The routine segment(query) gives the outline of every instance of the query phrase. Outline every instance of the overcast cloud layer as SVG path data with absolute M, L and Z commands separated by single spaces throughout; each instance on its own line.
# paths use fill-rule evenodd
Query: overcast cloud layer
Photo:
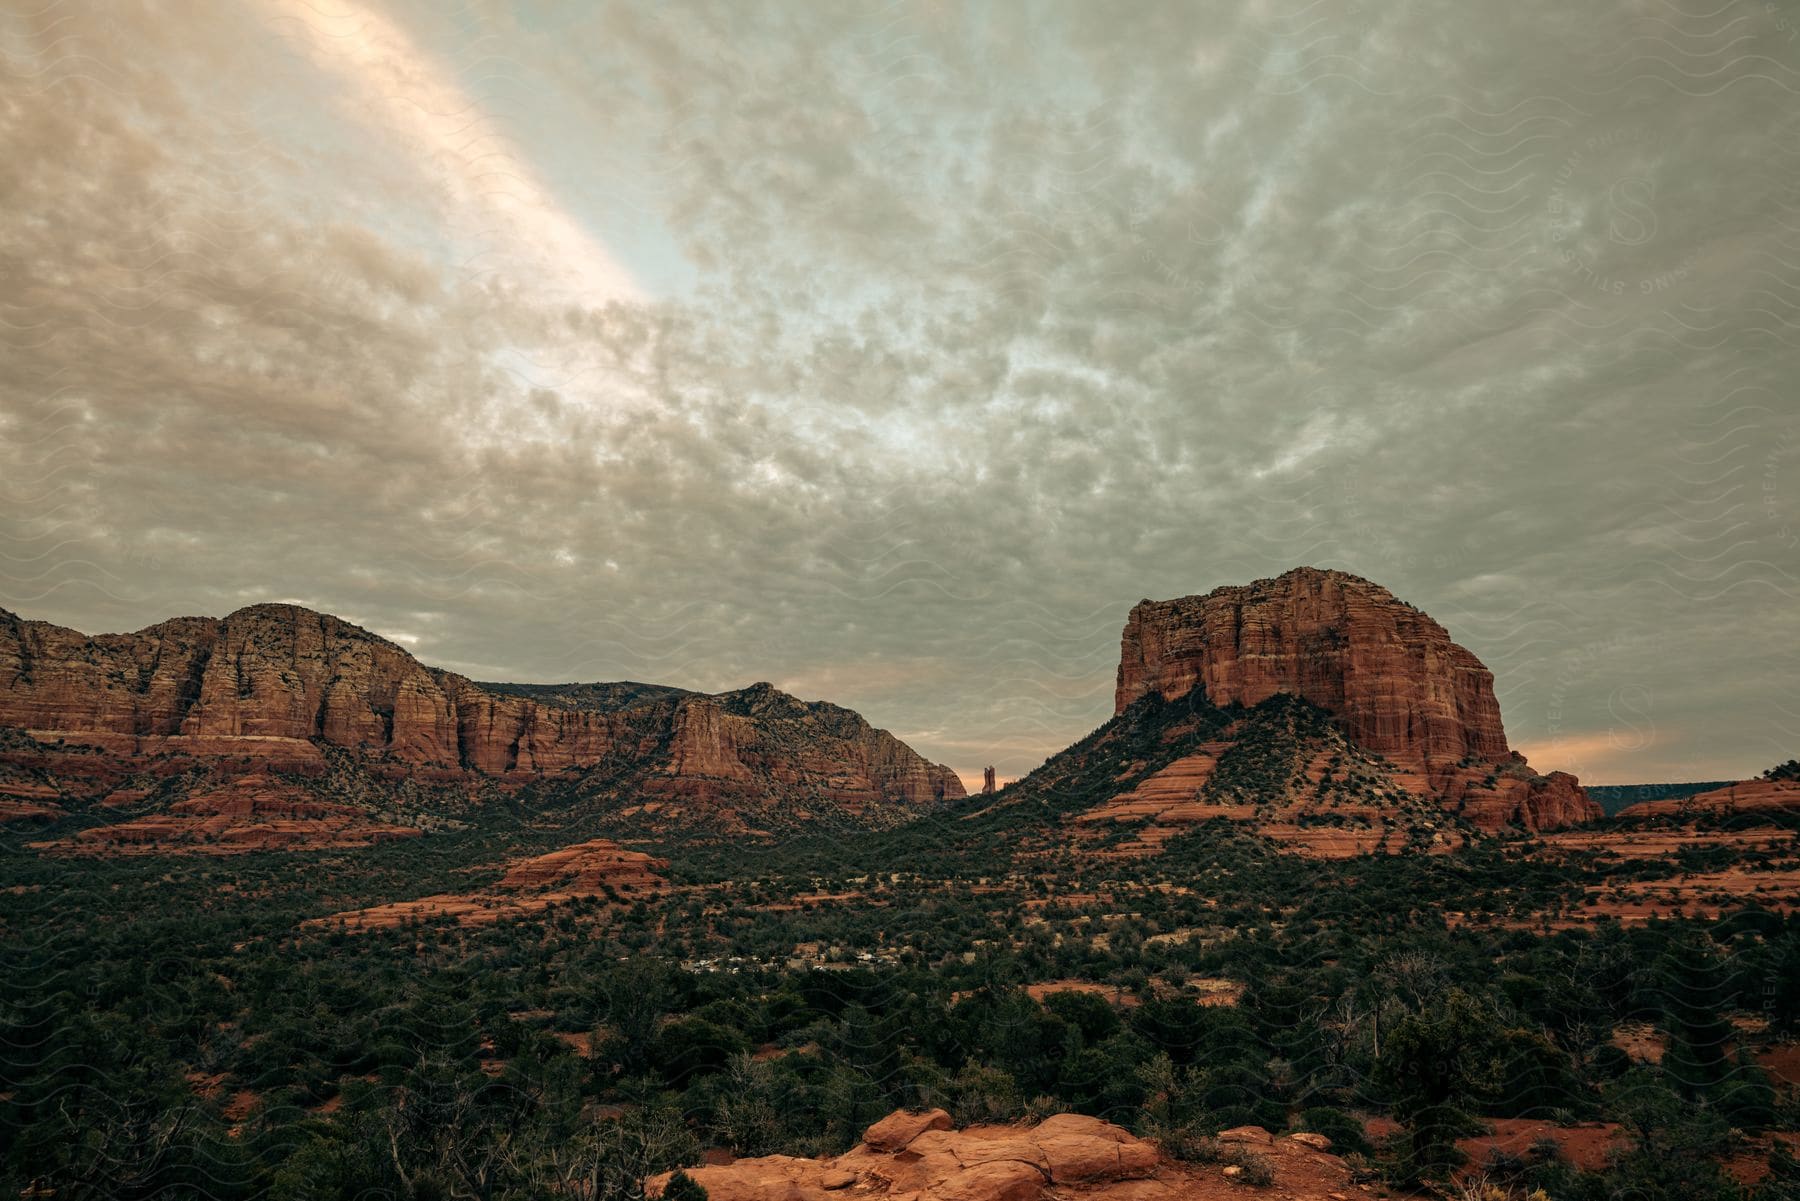
M 0 606 L 97 633 L 280 598 L 341 614 L 477 679 L 642 679 L 717 691 L 759 680 L 854 707 L 965 775 L 1018 775 L 1109 716 L 1119 632 L 1130 605 L 1316 564 L 1365 574 L 1435 616 L 1494 669 L 1510 735 L 1537 763 L 1603 782 L 1739 777 L 1800 753 L 1800 8 L 1755 0 L 1340 4 L 1334 0 L 1148 5 L 397 3 L 297 0 L 146 5 L 27 2 L 0 14 Z

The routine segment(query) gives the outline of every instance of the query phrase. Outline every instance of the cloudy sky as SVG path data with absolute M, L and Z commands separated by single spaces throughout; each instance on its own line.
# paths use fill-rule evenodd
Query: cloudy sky
M 170 4 L 0 1 L 0 606 L 96 633 L 279 598 L 338 613 L 477 679 L 643 679 L 717 691 L 760 679 L 854 707 L 968 777 L 1019 774 L 1108 717 L 1119 633 L 1129 606 L 1314 564 L 1368 575 L 1434 615 L 1494 669 L 1510 735 L 1536 762 L 1601 782 L 1739 777 L 1800 753 L 1800 13 L 1794 0 L 1033 4 L 188 0 Z

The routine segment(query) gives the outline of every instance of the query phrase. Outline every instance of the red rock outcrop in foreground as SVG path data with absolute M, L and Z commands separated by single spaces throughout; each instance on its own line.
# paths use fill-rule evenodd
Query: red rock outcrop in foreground
M 402 648 L 338 618 L 290 605 L 264 603 L 222 618 L 179 618 L 130 634 L 91 636 L 0 611 L 0 725 L 21 728 L 43 742 L 58 740 L 100 746 L 130 767 L 160 755 L 257 759 L 275 770 L 316 770 L 320 746 L 344 748 L 417 780 L 441 782 L 483 777 L 518 784 L 552 773 L 578 773 L 604 766 L 608 782 L 628 781 L 635 793 L 765 814 L 793 805 L 897 823 L 917 809 L 965 794 L 957 776 L 846 709 L 797 700 L 763 684 L 716 697 L 649 685 L 483 685 L 421 664 Z M 30 803 L 54 806 L 54 795 Z
M 1189 1166 L 1162 1161 L 1156 1146 L 1097 1118 L 1071 1114 L 1055 1115 L 1032 1127 L 977 1126 L 955 1131 L 943 1109 L 922 1113 L 897 1112 L 868 1128 L 862 1144 L 844 1155 L 822 1160 L 772 1156 L 686 1170 L 717 1201 L 831 1201 L 852 1196 L 914 1201 L 1021 1201 L 1078 1196 L 1118 1201 L 1204 1201 L 1243 1196 L 1248 1190 L 1232 1181 L 1238 1170 L 1229 1165 Z M 1259 1128 L 1247 1127 L 1221 1134 L 1221 1144 L 1262 1156 L 1276 1174 L 1272 1195 L 1323 1199 L 1353 1187 L 1343 1161 L 1324 1152 L 1330 1142 L 1316 1135 L 1275 1138 Z M 671 1176 L 665 1173 L 648 1181 L 648 1195 L 660 1198 Z
M 1524 758 L 1508 747 L 1490 671 L 1433 619 L 1376 584 L 1344 572 L 1301 567 L 1274 578 L 1168 601 L 1143 601 L 1134 607 L 1124 629 L 1115 698 L 1115 713 L 1152 692 L 1172 701 L 1199 687 L 1214 705 L 1254 705 L 1278 693 L 1296 694 L 1335 715 L 1352 743 L 1392 762 L 1407 790 L 1460 809 L 1474 824 L 1491 829 L 1514 823 L 1532 830 L 1559 828 L 1601 815 L 1572 775 L 1556 772 L 1542 778 L 1526 770 Z

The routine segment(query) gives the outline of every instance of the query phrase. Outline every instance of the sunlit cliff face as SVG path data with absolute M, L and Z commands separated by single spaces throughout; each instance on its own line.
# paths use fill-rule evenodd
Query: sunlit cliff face
M 1489 665 L 1514 744 L 1591 782 L 1739 776 L 1791 756 L 1800 727 L 1800 416 L 1791 381 L 1800 377 L 1800 38 L 1780 7 L 1744 0 L 1701 13 L 1655 4 L 1164 5 L 1122 19 L 1085 4 L 1020 13 L 958 5 L 431 5 L 265 0 L 168 10 L 64 5 L 0 15 L 0 606 L 93 631 L 291 599 L 407 639 L 419 657 L 485 679 L 649 679 L 712 690 L 760 680 L 855 707 L 974 782 L 988 762 L 1014 777 L 1109 714 L 1120 627 L 1130 606 L 1313 564 L 1356 571 L 1427 610 Z

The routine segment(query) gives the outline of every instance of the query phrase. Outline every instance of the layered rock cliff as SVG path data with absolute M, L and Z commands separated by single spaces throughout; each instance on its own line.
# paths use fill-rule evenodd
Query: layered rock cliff
M 64 735 L 108 734 L 151 739 L 183 738 L 187 749 L 265 739 L 308 741 L 391 756 L 414 767 L 501 773 L 553 770 L 594 763 L 612 748 L 609 725 L 599 715 L 552 709 L 484 690 L 461 676 L 424 667 L 402 648 L 340 619 L 295 606 L 269 604 L 244 608 L 222 619 L 180 618 L 131 634 L 91 636 L 0 611 L 0 724 Z
M 1343 572 L 1298 568 L 1279 577 L 1169 601 L 1143 601 L 1132 610 L 1123 633 L 1115 712 L 1152 690 L 1171 700 L 1200 685 L 1214 704 L 1253 705 L 1280 691 L 1300 696 L 1337 715 L 1351 738 L 1369 751 L 1428 764 L 1455 763 L 1469 756 L 1498 761 L 1509 753 L 1489 670 L 1470 652 L 1454 643 L 1443 626 L 1374 583 Z
M 1334 716 L 1352 745 L 1393 765 L 1395 779 L 1409 791 L 1456 809 L 1476 825 L 1491 829 L 1514 823 L 1532 830 L 1556 828 L 1600 816 L 1572 776 L 1559 772 L 1540 777 L 1508 746 L 1490 671 L 1469 651 L 1453 642 L 1443 626 L 1379 585 L 1345 572 L 1302 567 L 1272 578 L 1169 601 L 1143 601 L 1132 609 L 1123 633 L 1115 696 L 1116 714 L 1148 694 L 1175 701 L 1199 689 L 1213 706 L 1254 706 L 1280 693 L 1300 697 Z
M 132 634 L 91 636 L 0 611 L 0 723 L 40 739 L 97 744 L 124 761 L 113 782 L 134 762 L 161 755 L 253 759 L 271 768 L 320 774 L 320 748 L 340 748 L 384 771 L 440 782 L 482 778 L 517 784 L 594 777 L 586 793 L 647 794 L 665 803 L 702 798 L 715 815 L 739 802 L 757 809 L 755 826 L 786 808 L 806 815 L 832 806 L 885 824 L 964 793 L 958 777 L 847 710 L 799 701 L 764 684 L 715 697 L 654 685 L 488 685 L 422 665 L 403 648 L 340 619 L 292 605 L 266 604 L 241 609 L 222 619 L 180 617 Z

